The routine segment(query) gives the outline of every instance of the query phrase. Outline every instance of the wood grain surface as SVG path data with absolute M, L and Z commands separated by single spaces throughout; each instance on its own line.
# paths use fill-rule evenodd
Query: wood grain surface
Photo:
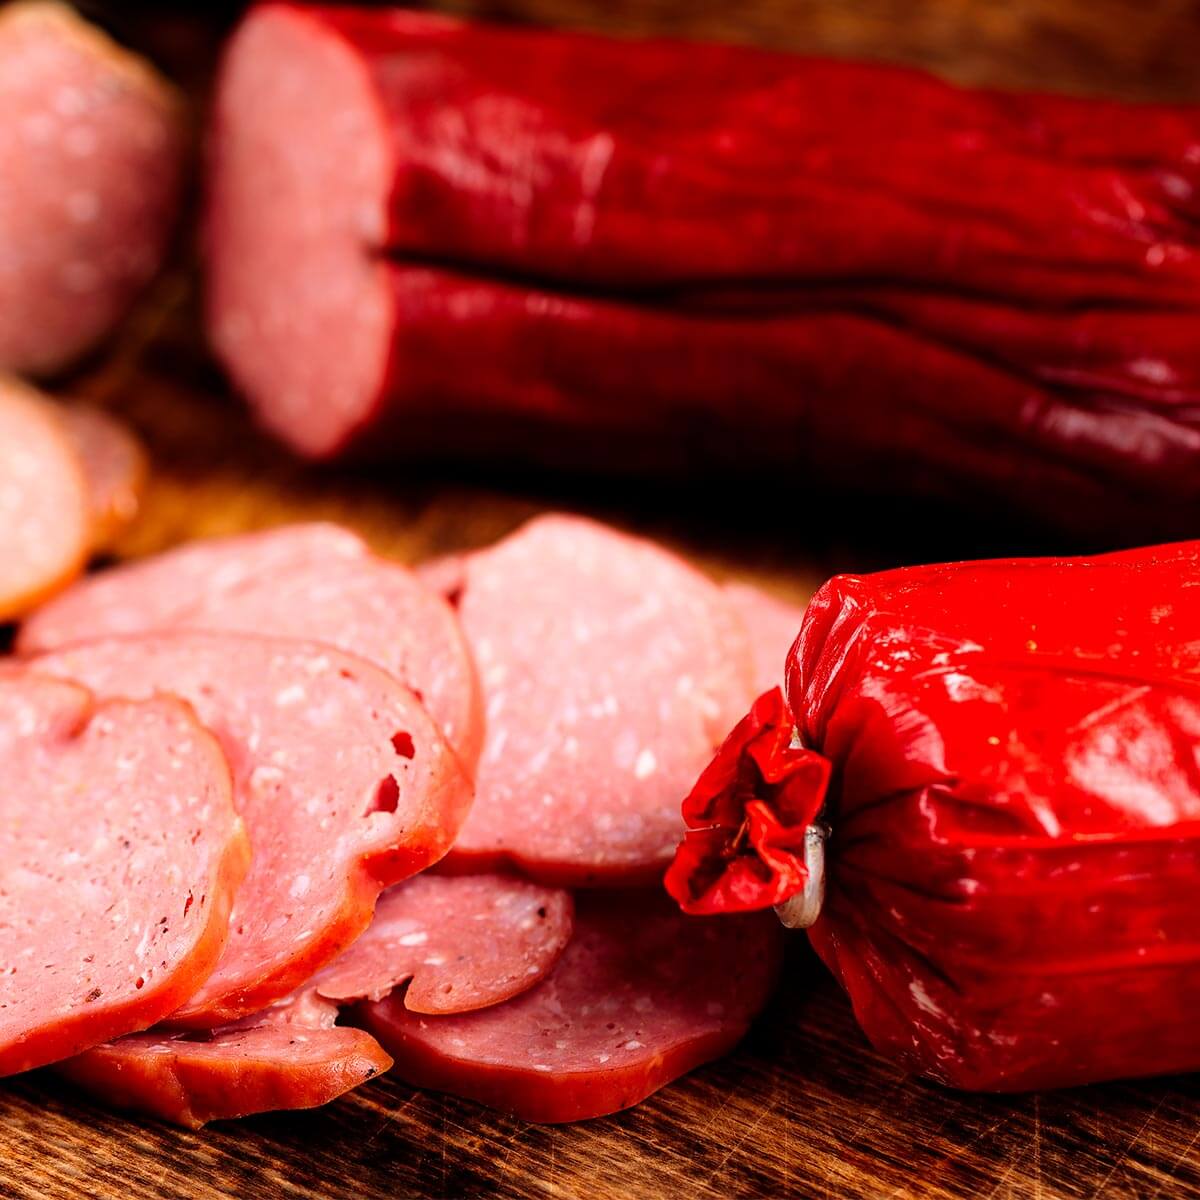
M 384 1077 L 321 1111 L 264 1116 L 192 1133 L 103 1111 L 45 1072 L 0 1085 L 0 1195 L 4 1200 L 325 1197 L 714 1197 L 1046 1197 L 1200 1197 L 1200 1077 L 1094 1087 L 1041 1096 L 985 1097 L 956 1094 L 907 1076 L 871 1052 L 836 986 L 796 936 L 786 978 L 776 1001 L 739 1051 L 619 1116 L 568 1127 L 539 1128 Z M 543 508 L 570 507 L 664 539 L 719 575 L 744 577 L 800 600 L 830 572 L 994 551 L 1062 549 L 1034 531 L 923 505 L 832 506 L 817 495 L 778 496 L 768 485 L 731 492 L 718 478 L 667 489 L 644 482 L 493 473 L 489 478 L 437 463 L 366 473 L 303 467 L 256 434 L 205 355 L 197 333 L 193 274 L 184 261 L 156 288 L 112 351 L 65 385 L 125 413 L 146 439 L 156 464 L 141 518 L 117 550 L 137 556 L 192 537 L 320 516 L 344 521 L 362 531 L 379 550 L 405 560 L 486 543 Z M 962 79 L 1142 97 L 1200 97 L 1193 52 L 1200 44 L 1200 9 L 1175 0 L 974 0 L 742 0 L 462 0 L 446 7 L 622 32 L 676 32 L 925 64 Z M 193 87 L 207 76 L 224 6 L 92 5 L 90 11 L 155 54 Z

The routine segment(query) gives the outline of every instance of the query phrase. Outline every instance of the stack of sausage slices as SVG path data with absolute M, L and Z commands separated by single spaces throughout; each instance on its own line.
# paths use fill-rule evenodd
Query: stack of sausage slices
M 779 928 L 772 914 L 706 920 L 679 914 L 659 884 L 682 830 L 679 803 L 761 685 L 774 682 L 800 614 L 746 587 L 720 587 L 662 548 L 578 518 L 547 515 L 488 548 L 414 570 L 376 557 L 356 535 L 332 525 L 302 525 L 192 545 L 85 578 L 28 616 L 0 676 L 0 1074 L 49 1065 L 106 1102 L 190 1126 L 253 1112 L 320 1105 L 385 1071 L 540 1122 L 574 1121 L 619 1110 L 736 1044 L 769 997 L 779 968 Z

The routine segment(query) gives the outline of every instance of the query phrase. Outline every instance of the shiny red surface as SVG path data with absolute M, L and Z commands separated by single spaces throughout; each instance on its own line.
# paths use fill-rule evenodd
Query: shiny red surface
M 1200 501 L 1200 242 L 1200 109 L 961 89 L 918 72 L 871 64 L 819 61 L 731 46 L 624 40 L 471 22 L 395 9 L 286 7 L 331 41 L 349 46 L 387 129 L 388 196 L 362 196 L 362 205 L 387 207 L 387 229 L 362 251 L 384 261 L 391 322 L 386 379 L 343 381 L 361 402 L 321 453 L 353 448 L 372 455 L 467 455 L 641 469 L 790 469 L 808 479 L 963 496 L 1027 508 L 1041 519 L 1088 529 L 1194 528 Z M 281 312 L 305 299 L 280 294 Z
M 806 875 L 804 848 L 807 827 L 816 819 L 824 800 L 830 772 L 829 760 L 809 749 L 791 747 L 792 723 L 779 687 L 760 695 L 749 713 L 732 732 L 681 807 L 688 832 L 664 878 L 665 887 L 685 912 L 696 915 L 754 911 L 783 902 L 803 888 Z
M 787 694 L 803 743 L 833 763 L 825 820 L 829 825 L 826 906 L 809 936 L 848 992 L 860 1024 L 877 1047 L 912 1068 L 956 1087 L 1021 1090 L 1200 1068 L 1200 683 L 1200 542 L 1088 558 L 961 563 L 833 579 L 816 594 L 789 659 Z

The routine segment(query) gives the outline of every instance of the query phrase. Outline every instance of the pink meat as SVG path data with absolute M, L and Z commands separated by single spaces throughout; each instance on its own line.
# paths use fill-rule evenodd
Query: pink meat
M 473 662 L 456 615 L 443 598 L 420 583 L 412 571 L 397 563 L 366 557 L 338 562 L 336 571 L 321 559 L 290 567 L 273 577 L 260 577 L 227 594 L 209 599 L 199 596 L 196 607 L 173 623 L 179 627 L 293 637 L 323 641 L 375 663 L 414 690 L 469 770 L 474 770 L 483 740 L 482 700 Z
M 402 1002 L 410 1011 L 442 1014 L 469 1011 L 501 1003 L 537 984 L 553 966 L 571 937 L 574 905 L 568 892 L 495 874 L 454 877 L 422 874 L 381 896 L 372 924 L 362 937 L 314 980 L 319 995 L 341 1003 L 364 999 L 379 1000 L 407 980 Z
M 89 549 L 91 534 L 87 489 L 80 461 L 46 397 L 8 377 L 0 376 L 0 623 L 19 616 L 66 583 L 82 569 Z M 0 196 L 5 183 L 0 175 Z
M 156 559 L 108 572 L 80 584 L 78 592 L 62 597 L 28 621 L 17 646 L 20 650 L 37 649 L 110 632 L 183 628 L 289 637 L 326 642 L 381 666 L 416 692 L 470 771 L 475 767 L 483 737 L 481 697 L 472 660 L 454 611 L 404 566 L 376 558 L 352 535 L 330 526 L 298 526 L 189 546 Z M 94 611 L 88 597 L 98 592 L 103 596 Z
M 464 581 L 465 554 L 447 554 L 419 563 L 414 570 L 424 586 L 456 602 Z
M 754 660 L 755 690 L 760 693 L 782 684 L 787 655 L 798 634 L 805 608 L 783 601 L 753 586 L 741 583 L 732 583 L 725 586 L 725 593 L 747 629 Z
M 79 458 L 87 488 L 91 521 L 91 546 L 94 551 L 106 551 L 136 516 L 148 472 L 147 455 L 138 440 L 125 424 L 109 413 L 92 405 L 68 404 L 58 410 L 68 437 Z
M 88 692 L 73 684 L 32 675 L 0 677 L 0 1076 L 34 1068 L 151 1024 L 169 1014 L 212 974 L 226 941 L 233 897 L 250 861 L 245 831 L 234 809 L 230 773 L 219 747 L 184 704 L 164 696 L 143 702 L 115 701 L 96 704 Z
M 559 885 L 653 881 L 662 873 L 683 831 L 679 805 L 752 692 L 751 658 L 745 630 L 720 589 L 675 556 L 654 545 L 582 519 L 551 515 L 534 520 L 494 547 L 466 557 L 458 612 L 478 666 L 485 697 L 487 733 L 478 772 L 476 802 L 451 855 L 456 868 L 473 869 L 509 862 L 537 880 Z
M 280 1002 L 207 1034 L 193 1035 L 159 1031 L 123 1038 L 62 1065 L 59 1071 L 108 1103 L 144 1112 L 194 1128 L 209 1121 L 274 1109 L 300 1108 L 326 1103 L 391 1066 L 391 1060 L 367 1033 L 335 1026 L 340 1002 L 385 996 L 404 981 L 412 980 L 401 995 L 410 1011 L 461 1012 L 503 1002 L 544 979 L 571 936 L 573 905 L 568 893 L 498 876 L 448 878 L 422 875 L 381 895 L 371 927 L 336 962 Z
M 108 333 L 161 264 L 178 208 L 185 146 L 181 104 L 172 89 L 145 62 L 120 48 L 62 4 L 37 2 L 8 5 L 0 13 L 0 221 L 0 369 L 42 374 L 60 369 Z
M 241 1117 L 266 1111 L 310 1108 L 326 1104 L 389 1069 L 392 1060 L 372 1037 L 361 1030 L 335 1027 L 337 1008 L 309 994 L 301 1003 L 286 1005 L 208 1034 L 194 1035 L 153 1032 L 133 1035 L 94 1049 L 59 1066 L 59 1072 L 110 1106 L 142 1112 L 195 1130 L 213 1120 Z
M 78 641 L 172 627 L 202 599 L 213 606 L 249 582 L 274 580 L 294 565 L 321 562 L 332 576 L 347 562 L 368 555 L 367 547 L 355 534 L 334 524 L 317 523 L 292 525 L 261 532 L 200 540 L 84 579 L 30 616 L 20 630 L 16 649 L 26 654 L 55 649 Z
M 384 378 L 394 317 L 387 267 L 367 250 L 385 243 L 387 197 L 391 184 L 390 138 L 368 74 L 351 45 L 321 29 L 319 20 L 281 9 L 259 10 L 231 45 L 216 98 L 208 186 L 209 213 L 206 240 L 213 264 L 207 282 L 210 337 L 224 361 L 237 363 L 238 380 L 277 429 L 293 425 L 296 437 L 312 454 L 332 448 L 364 416 Z M 278 309 L 285 323 L 272 332 L 268 313 L 271 295 L 288 294 L 289 304 Z M 282 219 L 263 220 L 262 196 L 272 196 Z M 264 148 L 297 144 L 303 139 L 304 153 L 264 153 Z M 272 417 L 268 401 L 286 397 Z
M 184 633 L 118 638 L 82 644 L 32 659 L 32 670 L 81 681 L 101 695 L 145 696 L 169 689 L 188 700 L 221 741 L 234 773 L 237 799 L 255 851 L 252 870 L 236 901 L 229 944 L 215 974 L 171 1020 L 186 1028 L 210 1028 L 260 1010 L 291 991 L 350 945 L 368 925 L 379 892 L 440 859 L 452 841 L 470 802 L 470 784 L 457 758 L 412 693 L 376 667 L 324 645 L 221 634 Z
M 238 1032 L 268 1026 L 285 1026 L 294 1025 L 312 1029 L 332 1029 L 336 1024 L 339 1010 L 337 1004 L 321 996 L 310 980 L 292 993 L 262 1010 L 221 1027 L 218 1032 Z
M 733 1048 L 767 1000 L 776 980 L 780 955 L 780 926 L 770 913 L 753 918 L 687 918 L 658 893 L 594 893 L 580 896 L 575 934 L 556 966 L 541 984 L 502 1005 L 455 1017 L 413 1014 L 397 994 L 358 1009 L 363 1021 L 395 1059 L 397 1075 L 414 1084 L 467 1097 L 531 1121 L 556 1123 L 597 1117 L 636 1104 L 666 1083 Z

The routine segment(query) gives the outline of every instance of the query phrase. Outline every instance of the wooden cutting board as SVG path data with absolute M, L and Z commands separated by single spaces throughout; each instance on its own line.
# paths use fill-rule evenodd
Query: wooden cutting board
M 321 1111 L 259 1117 L 191 1133 L 103 1111 L 45 1072 L 0 1085 L 0 1198 L 319 1197 L 770 1197 L 1200 1197 L 1200 1078 L 1190 1077 L 1012 1098 L 963 1096 L 911 1078 L 871 1053 L 845 999 L 797 935 L 783 988 L 742 1049 L 619 1116 L 570 1127 L 536 1128 L 454 1099 L 420 1093 L 386 1076 Z M 669 489 L 645 482 L 473 473 L 436 463 L 368 473 L 302 467 L 256 434 L 210 364 L 197 337 L 192 274 L 180 267 L 155 290 L 112 353 L 73 381 L 73 388 L 121 411 L 138 427 L 153 453 L 154 471 L 141 518 L 118 549 L 123 557 L 144 554 L 192 537 L 322 516 L 352 524 L 381 551 L 408 561 L 492 541 L 538 510 L 566 506 L 662 538 L 719 575 L 746 577 L 796 601 L 832 572 L 994 551 L 1064 549 L 1041 535 L 924 506 L 834 505 L 813 494 L 781 497 L 766 483 L 732 492 L 717 479 Z M 926 64 L 965 79 L 1127 95 L 1200 98 L 1195 62 L 1200 26 L 1195 6 L 1163 0 L 1079 0 L 1041 5 L 1022 0 L 881 0 L 850 6 L 835 0 L 751 0 L 721 5 L 682 0 L 496 0 L 453 7 L 629 32 L 684 32 Z M 204 79 L 215 38 L 212 24 L 135 5 L 97 6 L 99 13 L 190 81 Z

